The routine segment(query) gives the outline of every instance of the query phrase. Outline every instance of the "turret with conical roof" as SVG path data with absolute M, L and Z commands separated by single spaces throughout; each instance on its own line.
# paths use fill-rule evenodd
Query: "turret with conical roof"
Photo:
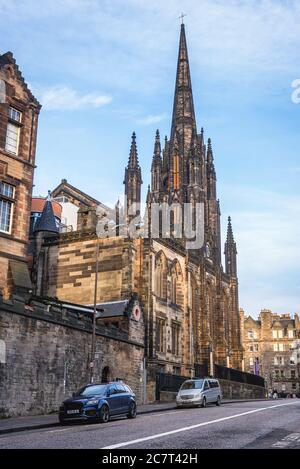
M 49 190 L 42 213 L 33 230 L 34 241 L 33 256 L 33 264 L 31 276 L 32 276 L 32 281 L 34 288 L 34 293 L 41 297 L 44 293 L 45 284 L 43 276 L 43 269 L 38 268 L 43 265 L 45 260 L 45 254 L 44 243 L 47 238 L 56 237 L 59 235 L 59 228 L 56 221 L 52 205 L 51 192 Z
M 33 233 L 34 234 L 39 233 L 37 232 L 52 233 L 57 234 L 59 233 L 59 229 L 57 225 L 52 205 L 51 197 L 51 193 L 52 192 L 48 191 L 48 195 L 46 201 L 44 205 L 43 211 L 40 217 L 37 221 L 34 228 Z

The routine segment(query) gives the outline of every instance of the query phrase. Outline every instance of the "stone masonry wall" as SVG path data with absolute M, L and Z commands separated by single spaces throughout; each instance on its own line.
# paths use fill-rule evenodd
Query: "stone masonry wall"
M 91 321 L 82 315 L 49 307 L 45 310 L 36 306 L 32 310 L 24 309 L 24 305 L 10 305 L 7 301 L 5 306 L 0 305 L 0 337 L 2 353 L 0 359 L 0 417 L 4 417 L 55 412 L 64 398 L 70 396 L 83 385 L 89 383 L 89 370 L 91 339 Z M 144 349 L 142 340 L 144 327 L 142 321 L 140 324 L 129 319 L 129 334 L 124 331 L 98 326 L 97 330 L 95 382 L 99 382 L 104 368 L 109 367 L 108 379 L 122 378 L 130 385 L 136 394 L 139 402 L 142 398 L 142 365 L 144 354 Z M 132 330 L 133 340 L 130 335 Z

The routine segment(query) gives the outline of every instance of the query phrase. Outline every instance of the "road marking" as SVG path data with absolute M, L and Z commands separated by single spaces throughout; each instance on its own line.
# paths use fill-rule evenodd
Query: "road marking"
M 209 425 L 220 422 L 229 420 L 256 413 L 275 408 L 291 405 L 298 404 L 297 400 L 296 402 L 287 403 L 283 404 L 279 404 L 261 408 L 256 409 L 238 414 L 217 419 L 201 423 L 186 427 L 184 427 L 174 430 L 145 437 L 133 440 L 123 442 L 101 448 L 102 449 L 114 449 L 123 447 L 138 443 L 156 439 L 167 436 L 187 431 L 195 429 L 200 427 Z
M 70 430 L 68 429 L 59 429 L 55 430 L 49 430 L 44 433 L 49 433 L 64 432 Z

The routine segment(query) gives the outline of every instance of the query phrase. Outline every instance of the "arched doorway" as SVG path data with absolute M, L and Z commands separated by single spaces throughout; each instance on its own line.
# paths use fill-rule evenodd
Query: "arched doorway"
M 109 377 L 110 371 L 108 366 L 105 366 L 102 371 L 102 380 L 101 378 L 102 383 L 108 383 L 109 381 Z

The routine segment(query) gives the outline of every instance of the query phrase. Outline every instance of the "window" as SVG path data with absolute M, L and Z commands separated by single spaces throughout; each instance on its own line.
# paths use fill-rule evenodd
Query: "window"
M 284 365 L 284 357 L 278 356 L 279 357 L 274 357 L 274 365 Z
M 295 361 L 294 357 L 290 357 L 290 363 L 291 365 L 295 365 Z
M 296 378 L 296 374 L 295 370 L 291 370 L 291 379 L 295 379 Z
M 284 351 L 284 344 L 283 343 L 279 343 L 279 351 Z
M 22 117 L 22 113 L 14 108 L 12 107 L 10 107 L 8 112 L 9 116 L 10 119 L 16 121 L 16 122 L 21 123 Z
M 172 354 L 177 355 L 179 355 L 179 347 L 180 329 L 180 325 L 174 322 L 173 322 L 171 327 L 172 337 Z
M 278 330 L 278 338 L 282 338 L 283 336 L 283 331 L 282 330 Z
M 253 366 L 254 363 L 253 358 L 254 357 L 250 357 L 249 362 L 250 366 Z
M 7 128 L 5 149 L 9 152 L 17 155 L 18 154 L 19 144 L 20 131 L 20 127 L 11 123 L 8 123 Z
M 13 206 L 14 190 L 13 186 L 3 182 L 1 182 L 0 185 L 0 231 L 10 233 L 11 229 L 12 217 Z
M 249 330 L 248 333 L 248 337 L 249 339 L 253 339 L 254 338 L 254 334 L 252 330 Z
M 273 330 L 272 333 L 273 338 L 277 338 L 277 330 Z
M 279 349 L 278 344 L 276 343 L 273 344 L 273 349 L 274 351 L 278 351 Z
M 288 331 L 288 338 L 294 338 L 294 331 L 290 329 Z
M 158 318 L 157 320 L 156 327 L 156 347 L 158 352 L 164 352 L 165 350 L 165 321 L 162 319 Z

